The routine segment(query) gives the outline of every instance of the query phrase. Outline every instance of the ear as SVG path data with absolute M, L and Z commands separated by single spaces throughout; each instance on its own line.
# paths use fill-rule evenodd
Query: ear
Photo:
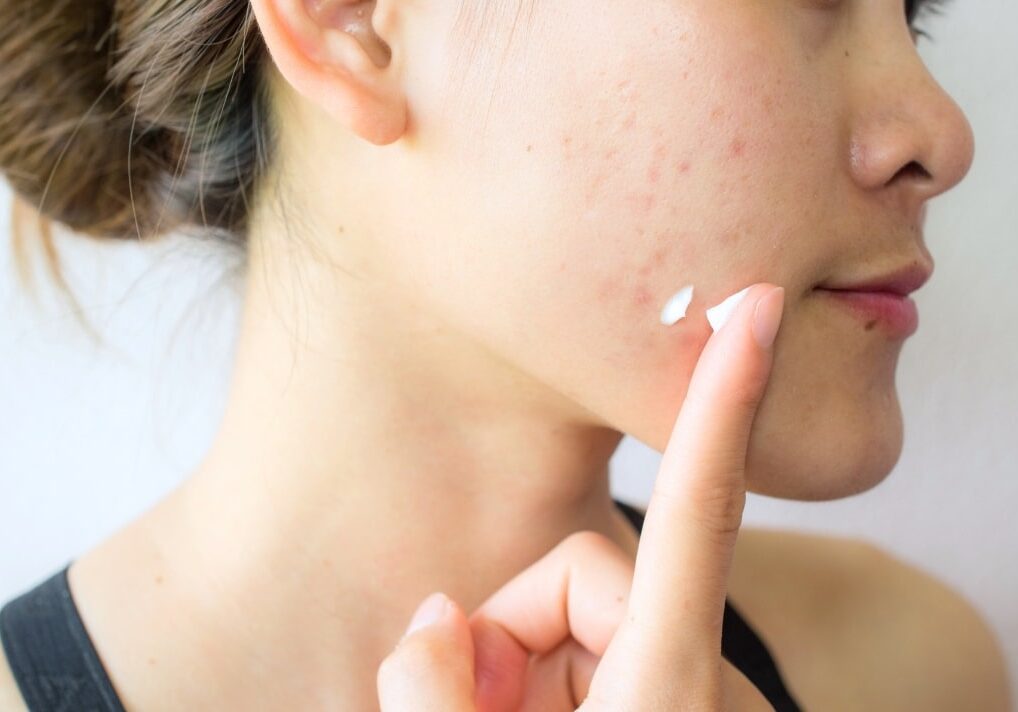
M 396 0 L 250 0 L 260 29 L 275 65 L 286 81 L 301 95 L 369 142 L 382 146 L 398 140 L 405 132 L 407 120 L 406 99 L 392 50 L 376 33 L 375 26 L 387 30 L 395 25 L 393 13 Z

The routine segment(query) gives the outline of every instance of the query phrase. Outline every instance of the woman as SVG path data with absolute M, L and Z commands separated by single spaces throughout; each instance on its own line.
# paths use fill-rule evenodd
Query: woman
M 973 137 L 965 117 L 925 69 L 914 48 L 923 2 L 673 0 L 594 6 L 577 1 L 137 0 L 6 2 L 0 38 L 1 166 L 18 192 L 50 218 L 90 234 L 131 238 L 198 226 L 246 251 L 244 312 L 225 414 L 209 455 L 172 495 L 5 611 L 6 693 L 9 708 L 176 710 L 647 709 L 1007 709 L 1007 689 L 993 636 L 960 595 L 856 541 L 739 529 L 745 490 L 804 501 L 840 498 L 877 486 L 899 457 L 903 431 L 893 378 L 900 347 L 916 326 L 907 300 L 868 297 L 891 307 L 881 313 L 836 290 L 916 289 L 933 269 L 921 232 L 926 203 L 963 180 L 973 157 Z M 611 499 L 607 463 L 625 432 L 665 453 L 641 539 L 641 513 Z M 400 637 L 418 604 L 436 590 L 453 599 L 444 622 Z M 661 310 L 686 285 L 677 315 Z

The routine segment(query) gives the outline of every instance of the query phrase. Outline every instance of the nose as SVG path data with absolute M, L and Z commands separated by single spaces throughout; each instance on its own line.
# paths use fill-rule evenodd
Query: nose
M 880 191 L 908 214 L 909 222 L 919 223 L 927 200 L 956 186 L 969 171 L 974 157 L 974 135 L 971 125 L 961 109 L 932 76 L 916 51 L 914 45 L 891 52 L 884 46 L 884 60 L 869 64 L 858 79 L 858 99 L 850 146 L 850 160 L 853 179 L 867 191 Z

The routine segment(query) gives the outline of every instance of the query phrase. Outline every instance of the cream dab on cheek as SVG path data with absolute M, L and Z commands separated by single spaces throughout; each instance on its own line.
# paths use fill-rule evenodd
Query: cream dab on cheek
M 660 316 L 660 320 L 663 325 L 672 325 L 684 317 L 692 299 L 693 291 L 693 285 L 687 285 L 681 289 L 671 297 L 665 305 Z
M 693 285 L 687 285 L 674 294 L 667 302 L 661 312 L 660 320 L 663 325 L 672 325 L 684 318 L 693 295 Z M 719 330 L 728 320 L 741 300 L 745 297 L 752 285 L 730 296 L 714 307 L 708 308 L 705 312 L 708 321 L 714 331 Z

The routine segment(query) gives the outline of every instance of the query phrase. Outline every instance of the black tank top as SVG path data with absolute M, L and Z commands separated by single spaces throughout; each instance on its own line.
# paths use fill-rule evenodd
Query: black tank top
M 6 604 L 0 611 L 0 640 L 15 680 L 30 712 L 125 712 L 77 610 L 67 582 L 68 564 L 49 578 Z M 765 645 L 739 613 L 726 600 L 723 623 L 722 652 L 724 657 L 752 681 L 778 712 L 801 712 L 799 707 L 786 689 L 779 672 Z M 616 500 L 617 505 L 638 530 L 642 532 L 643 514 L 626 503 Z

